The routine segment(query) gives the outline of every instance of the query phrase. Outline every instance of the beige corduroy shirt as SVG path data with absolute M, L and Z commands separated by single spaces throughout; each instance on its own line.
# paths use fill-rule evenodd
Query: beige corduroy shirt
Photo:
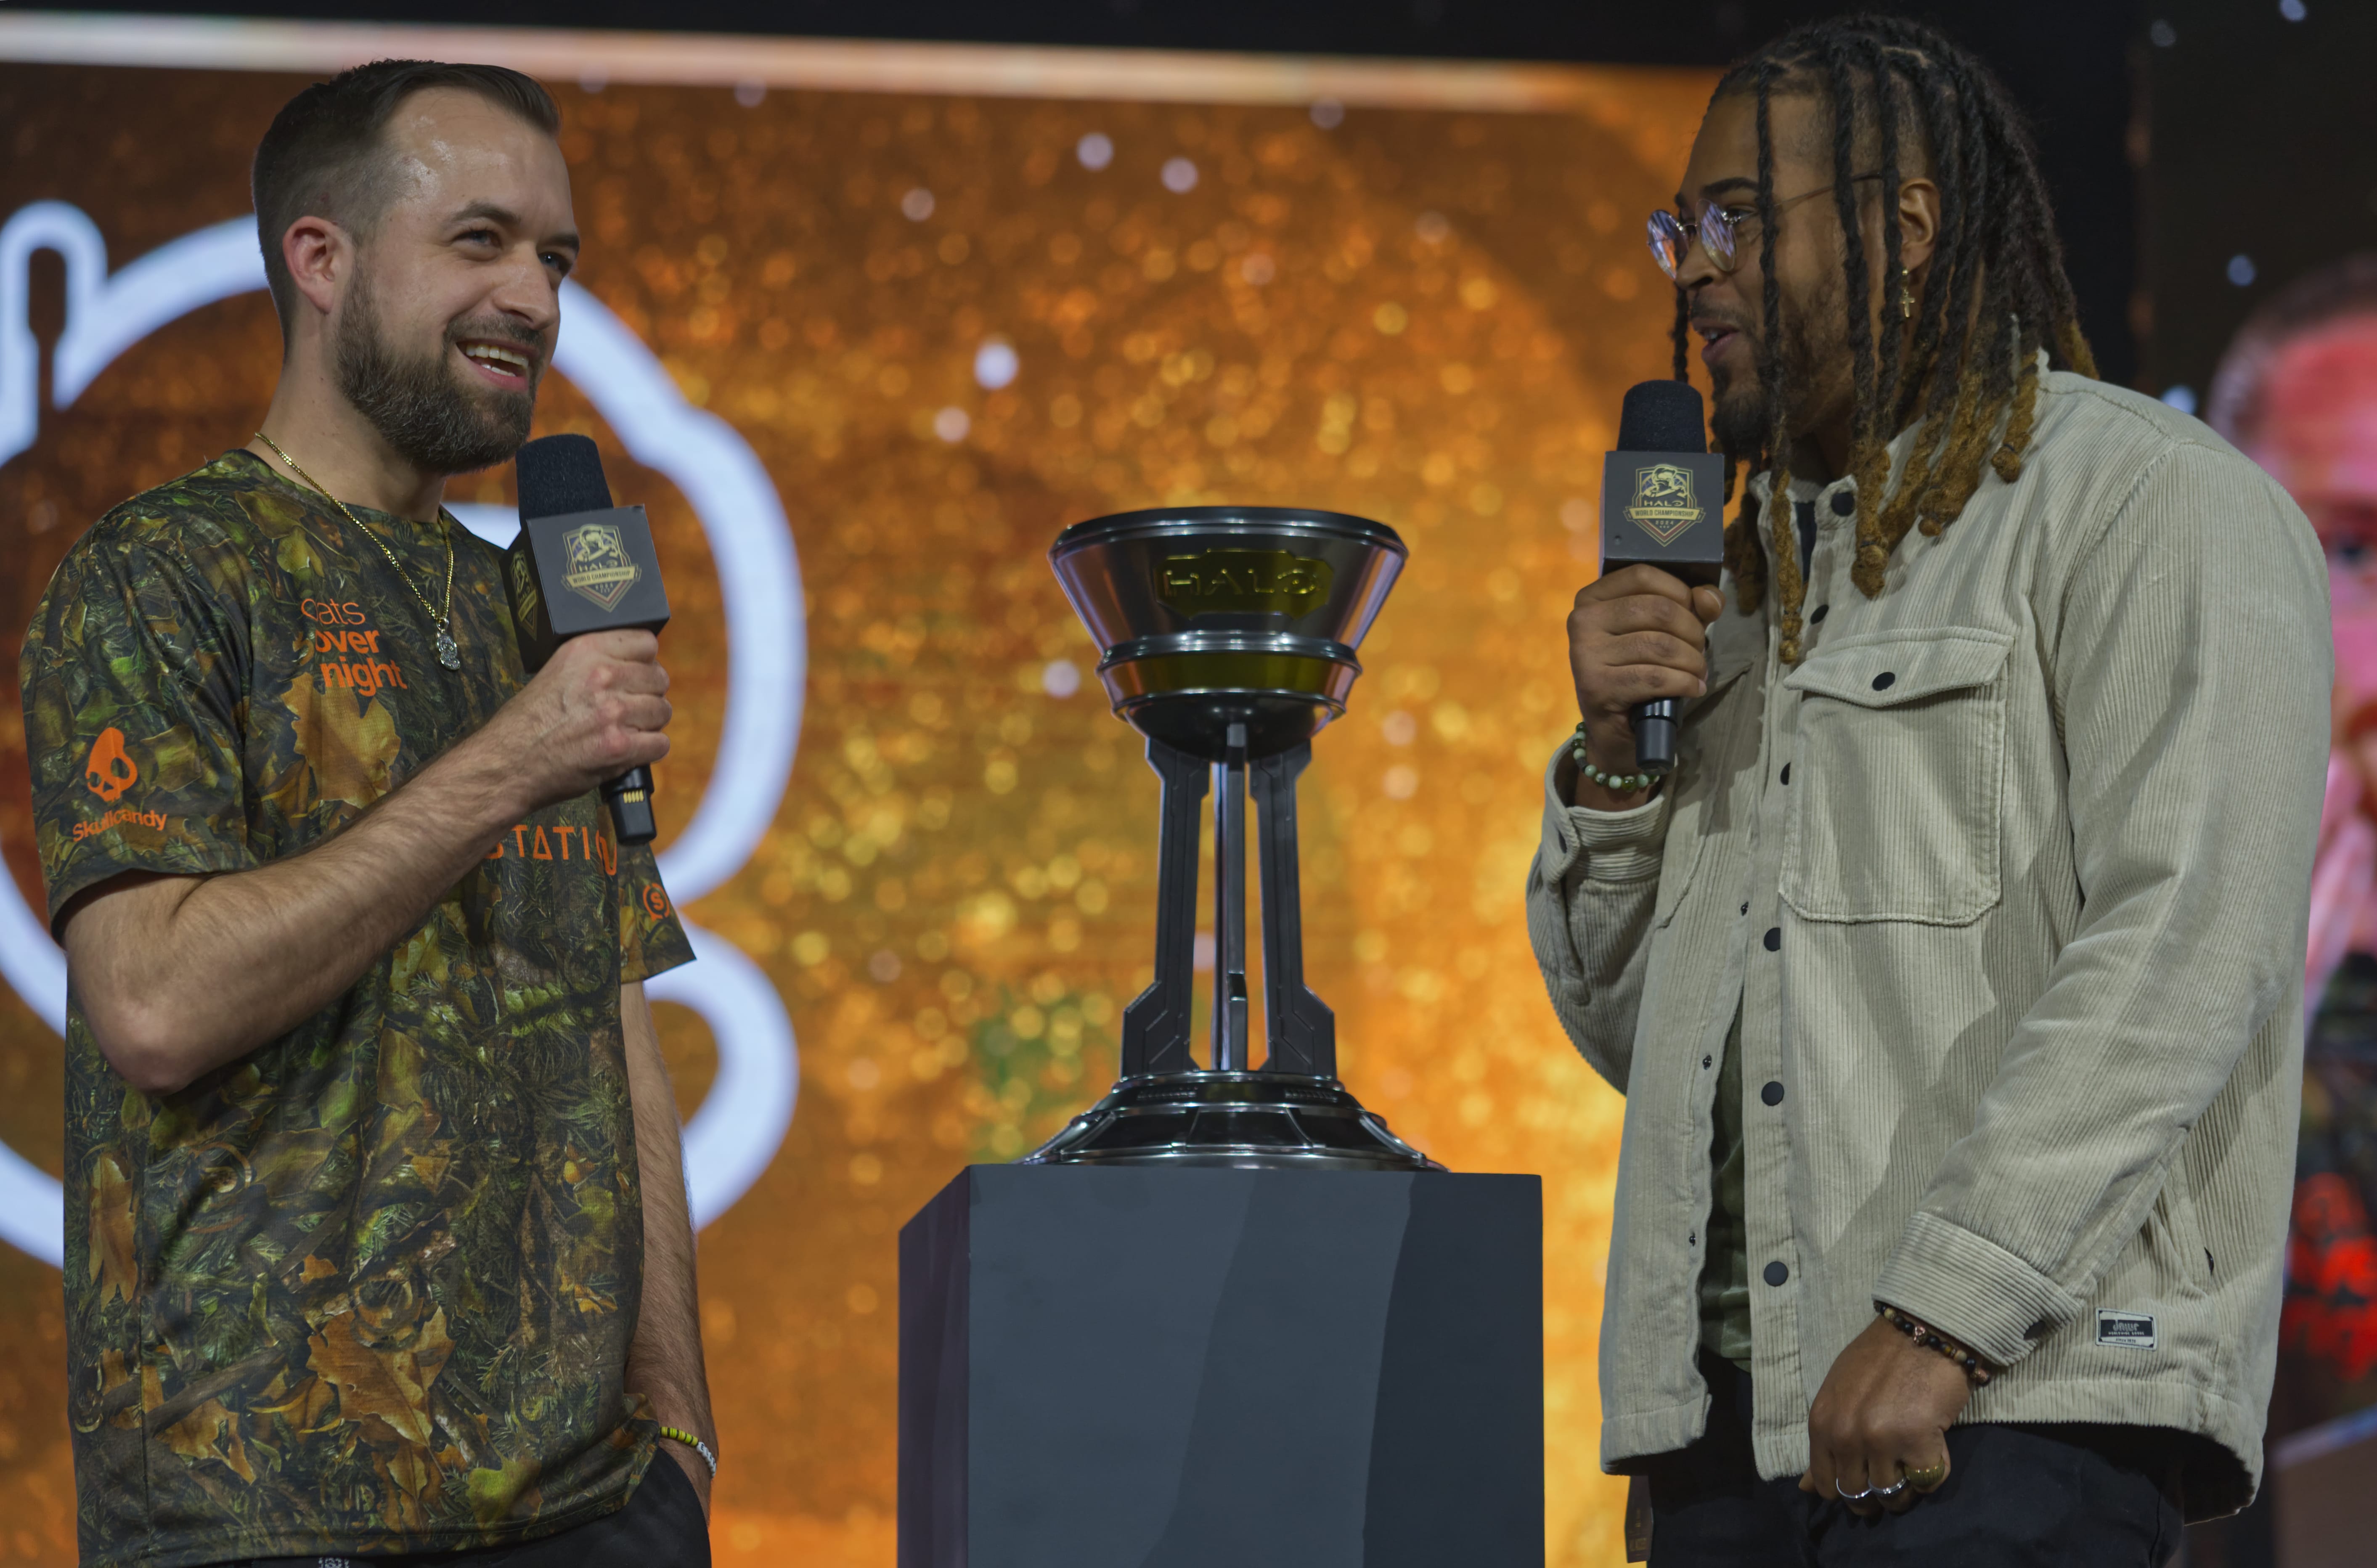
M 1600 1355 L 1606 1468 L 1686 1446 L 1702 1432 L 1708 1395 L 1696 1364 L 1714 1089 L 1738 1004 L 1758 1465 L 1771 1478 L 1805 1466 L 1807 1410 L 1834 1359 L 1886 1301 L 1939 1325 L 2007 1370 L 1971 1399 L 1965 1420 L 2135 1423 L 2183 1432 L 2190 1516 L 2234 1511 L 2256 1487 L 2275 1347 L 2298 1114 L 2307 894 L 2327 753 L 2331 652 L 2323 557 L 2308 522 L 2277 485 L 2202 425 L 2136 393 L 2052 372 L 2021 479 L 1986 477 L 1959 520 L 1937 537 L 1906 537 L 1876 599 L 1852 586 L 1851 481 L 1796 487 L 1816 515 L 1802 663 L 1782 667 L 1768 608 L 1744 616 L 1733 597 L 1711 633 L 1711 688 L 1687 711 L 1675 777 L 1650 805 L 1618 814 L 1575 808 L 1565 751 L 1549 772 L 1543 841 L 1527 889 L 1530 930 L 1557 1012 L 1585 1059 L 1627 1097 Z

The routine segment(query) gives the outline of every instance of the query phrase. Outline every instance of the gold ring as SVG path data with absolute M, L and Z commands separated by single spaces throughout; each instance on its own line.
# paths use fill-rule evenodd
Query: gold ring
M 1948 1463 L 1943 1460 L 1932 1465 L 1919 1467 L 1901 1467 L 1905 1481 L 1917 1490 L 1927 1492 L 1944 1483 L 1949 1468 Z

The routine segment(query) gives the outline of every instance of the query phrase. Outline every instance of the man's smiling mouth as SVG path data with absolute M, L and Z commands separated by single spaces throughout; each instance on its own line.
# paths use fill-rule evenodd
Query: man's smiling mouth
M 458 345 L 462 354 L 487 375 L 489 379 L 508 387 L 526 387 L 532 365 L 529 355 L 518 349 L 484 341 L 470 341 Z

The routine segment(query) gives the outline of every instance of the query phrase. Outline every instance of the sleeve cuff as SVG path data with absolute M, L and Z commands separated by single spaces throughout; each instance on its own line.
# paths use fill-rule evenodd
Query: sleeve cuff
M 52 939 L 64 942 L 60 920 L 67 905 L 82 892 L 118 877 L 135 873 L 173 877 L 196 877 L 256 869 L 257 863 L 245 845 L 218 838 L 192 836 L 149 847 L 132 848 L 111 843 L 117 834 L 100 834 L 90 852 L 75 853 L 54 869 L 43 868 Z
M 1996 1366 L 2008 1366 L 2026 1356 L 2049 1329 L 2073 1317 L 2080 1308 L 2055 1282 L 2010 1251 L 1972 1232 L 1920 1210 L 1913 1215 L 1874 1287 L 1875 1299 L 1925 1322 L 1960 1341 Z
M 695 962 L 698 956 L 681 936 L 675 942 L 648 945 L 640 953 L 622 961 L 621 984 L 639 984 Z
M 1556 750 L 1546 774 L 1546 807 L 1539 860 L 1546 880 L 1555 883 L 1575 870 L 1597 881 L 1624 882 L 1646 880 L 1659 874 L 1668 805 L 1664 788 L 1643 805 L 1622 811 L 1606 812 L 1573 805 L 1574 762 L 1565 741 Z

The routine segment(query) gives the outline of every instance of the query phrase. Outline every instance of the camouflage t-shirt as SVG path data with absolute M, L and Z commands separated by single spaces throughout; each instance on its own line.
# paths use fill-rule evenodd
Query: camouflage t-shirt
M 174 1095 L 147 1098 L 106 1066 L 77 1006 L 67 1036 L 65 1281 L 81 1550 L 86 1565 L 189 1565 L 252 1557 L 484 1547 L 548 1533 L 617 1508 L 653 1454 L 650 1413 L 622 1385 L 640 1295 L 641 1211 L 617 989 L 691 958 L 648 848 L 621 850 L 591 794 L 532 814 L 329 1008 Z M 486 719 L 523 683 L 496 549 L 444 519 L 455 553 L 451 617 L 463 668 L 440 667 L 428 613 L 380 549 L 329 503 L 236 451 L 112 510 L 72 548 L 35 612 L 21 668 L 40 846 L 53 919 L 74 895 L 121 872 L 234 873 L 296 854 L 339 832 Z M 356 508 L 433 604 L 442 596 L 447 556 L 435 530 Z

